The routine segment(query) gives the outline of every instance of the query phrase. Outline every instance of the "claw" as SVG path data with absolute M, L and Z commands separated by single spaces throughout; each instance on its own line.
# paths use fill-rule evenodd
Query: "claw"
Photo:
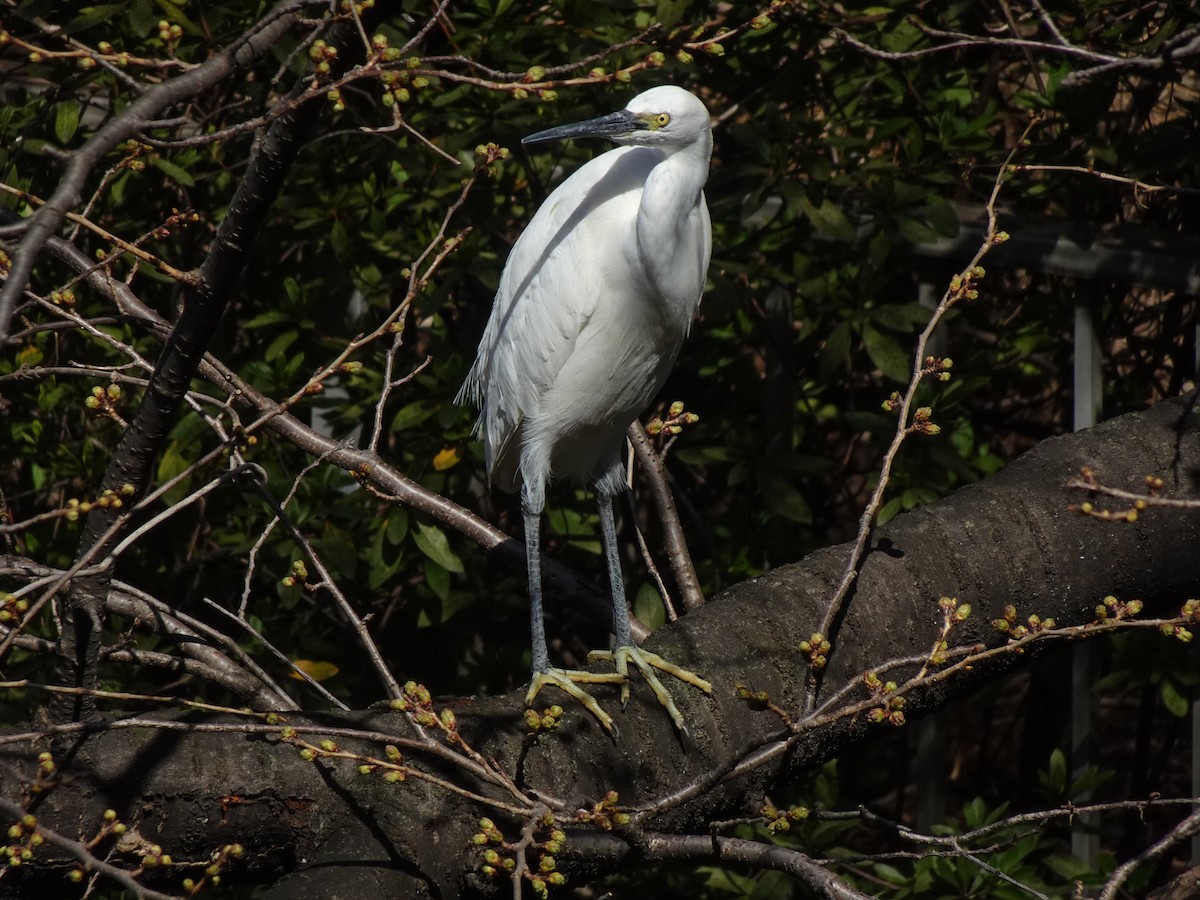
M 665 708 L 677 729 L 687 735 L 685 720 L 675 705 L 671 696 L 652 669 L 657 669 L 694 686 L 708 694 L 712 692 L 712 684 L 691 671 L 683 669 L 658 655 L 633 646 L 623 646 L 611 651 L 596 650 L 589 653 L 588 662 L 610 661 L 614 664 L 617 676 L 621 679 L 621 694 L 622 706 L 628 701 L 629 693 L 628 667 L 631 660 L 639 670 L 643 678 L 651 688 L 660 704 Z
M 532 706 L 533 701 L 541 690 L 548 685 L 557 687 L 572 697 L 589 711 L 612 736 L 616 736 L 617 728 L 611 717 L 602 708 L 592 695 L 578 686 L 579 683 L 596 684 L 621 684 L 623 697 L 628 695 L 627 677 L 619 673 L 595 673 L 587 671 L 552 668 L 546 671 L 534 673 L 525 701 L 527 707 Z

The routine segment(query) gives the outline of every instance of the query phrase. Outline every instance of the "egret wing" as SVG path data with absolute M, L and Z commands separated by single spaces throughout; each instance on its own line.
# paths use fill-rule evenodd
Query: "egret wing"
M 518 466 L 522 423 L 537 410 L 540 401 L 576 347 L 580 335 L 601 299 L 601 278 L 587 276 L 605 265 L 604 258 L 626 235 L 596 233 L 595 221 L 612 219 L 599 211 L 639 188 L 659 155 L 643 148 L 619 148 L 594 159 L 572 175 L 543 204 L 515 244 L 506 264 L 477 358 L 458 398 L 476 403 L 481 413 L 477 428 L 484 442 L 489 476 L 497 486 L 512 491 L 519 483 Z

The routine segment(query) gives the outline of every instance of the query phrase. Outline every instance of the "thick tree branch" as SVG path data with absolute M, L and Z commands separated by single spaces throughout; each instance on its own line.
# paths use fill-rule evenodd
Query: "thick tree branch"
M 622 734 L 640 736 L 614 744 L 585 714 L 570 714 L 560 730 L 532 739 L 523 735 L 520 695 L 454 703 L 458 729 L 479 753 L 567 812 L 617 790 L 622 805 L 641 808 L 638 825 L 649 833 L 685 835 L 707 831 L 710 821 L 760 805 L 765 787 L 835 755 L 848 743 L 879 732 L 867 714 L 872 698 L 860 675 L 900 656 L 912 660 L 898 671 L 916 673 L 940 627 L 942 594 L 973 604 L 976 613 L 951 634 L 952 643 L 993 647 L 972 666 L 945 663 L 907 695 L 909 715 L 928 711 L 1023 663 L 1031 654 L 1002 651 L 1007 639 L 987 624 L 1009 604 L 1067 626 L 1091 622 L 1097 601 L 1109 593 L 1144 599 L 1148 611 L 1169 610 L 1200 589 L 1193 551 L 1200 536 L 1200 511 L 1154 507 L 1132 524 L 1104 522 L 1066 510 L 1073 497 L 1065 482 L 1084 464 L 1112 484 L 1138 484 L 1151 472 L 1164 479 L 1164 496 L 1192 496 L 1200 466 L 1200 416 L 1192 395 L 1039 446 L 987 481 L 901 517 L 877 530 L 824 682 L 831 704 L 807 720 L 802 714 L 807 662 L 796 646 L 813 628 L 844 565 L 848 546 L 834 547 L 736 587 L 653 636 L 651 647 L 707 675 L 718 687 L 711 698 L 680 694 L 695 743 L 681 753 L 666 719 L 639 684 L 621 723 Z M 263 739 L 269 725 L 224 733 L 173 719 L 170 739 L 138 727 L 115 734 L 90 726 L 69 769 L 79 791 L 51 793 L 42 817 L 49 825 L 96 816 L 101 797 L 122 797 L 132 821 L 195 854 L 201 846 L 254 837 L 260 874 L 306 869 L 309 879 L 334 860 L 353 868 L 414 874 L 444 896 L 456 896 L 474 882 L 478 858 L 466 851 L 482 810 L 464 795 L 448 793 L 427 782 L 387 785 L 339 759 L 302 761 L 292 749 Z M 440 756 L 425 756 L 410 738 L 406 759 L 484 796 L 506 796 Z M 323 718 L 309 727 L 353 726 L 404 737 L 411 727 L 398 714 L 351 713 Z M 736 698 L 734 681 L 762 691 L 791 719 L 787 727 L 775 713 Z M 336 746 L 380 754 L 380 737 L 339 738 Z M 254 799 L 232 819 L 217 808 L 228 795 Z M 12 772 L 29 765 L 30 751 L 9 747 Z M 4 774 L 0 796 L 17 797 L 21 782 Z M 737 773 L 689 793 L 712 770 Z M 313 848 L 303 859 L 278 857 L 283 846 Z M 295 810 L 261 833 L 268 810 Z M 187 839 L 179 831 L 180 803 L 189 811 Z M 208 819 L 217 830 L 204 834 L 193 823 Z M 516 835 L 520 823 L 501 822 L 506 834 Z M 307 720 L 288 714 L 288 723 L 300 728 Z M 592 860 L 587 870 L 616 865 Z M 337 850 L 317 851 L 332 839 Z

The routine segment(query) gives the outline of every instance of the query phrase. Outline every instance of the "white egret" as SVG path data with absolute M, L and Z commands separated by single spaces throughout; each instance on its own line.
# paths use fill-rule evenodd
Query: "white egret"
M 476 404 L 490 483 L 508 491 L 521 490 L 531 607 L 533 677 L 527 703 L 547 684 L 556 685 L 584 704 L 611 733 L 613 720 L 578 683 L 620 683 L 623 701 L 628 699 L 628 662 L 635 664 L 680 729 L 684 720 L 652 669 L 665 671 L 711 693 L 709 682 L 635 646 L 632 638 L 616 541 L 613 497 L 626 488 L 622 456 L 625 432 L 663 386 L 698 309 L 710 258 L 711 230 L 704 194 L 712 146 L 710 119 L 703 102 L 684 89 L 666 84 L 639 94 L 620 112 L 539 132 L 522 140 L 526 144 L 580 137 L 604 137 L 620 145 L 589 162 L 564 181 L 542 205 L 510 251 L 476 360 L 457 400 Z M 550 666 L 543 616 L 538 530 L 547 484 L 555 476 L 588 480 L 596 492 L 613 605 L 614 649 L 588 655 L 614 661 L 616 674 L 563 670 Z

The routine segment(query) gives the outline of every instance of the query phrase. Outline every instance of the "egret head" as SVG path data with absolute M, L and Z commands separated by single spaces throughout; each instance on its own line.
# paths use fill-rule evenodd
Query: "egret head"
M 672 85 L 662 85 L 650 89 L 632 98 L 623 110 L 586 121 L 554 127 L 525 137 L 521 143 L 530 144 L 580 137 L 604 137 L 618 144 L 653 146 L 668 150 L 676 150 L 711 141 L 711 129 L 708 111 L 701 101 L 685 89 Z

